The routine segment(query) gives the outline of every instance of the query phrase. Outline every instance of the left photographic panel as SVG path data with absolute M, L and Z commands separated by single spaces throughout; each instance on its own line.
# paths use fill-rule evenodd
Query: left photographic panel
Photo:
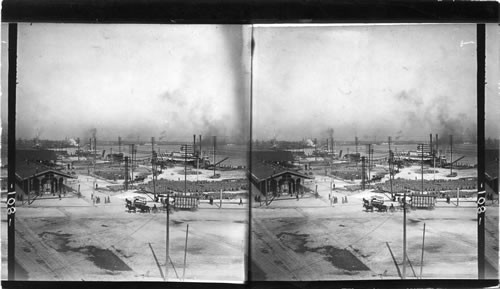
M 2 281 L 8 277 L 7 241 L 15 241 L 15 280 L 46 281 L 123 281 L 222 282 L 241 283 L 246 280 L 246 267 L 248 219 L 248 182 L 246 176 L 248 146 L 250 135 L 250 26 L 232 25 L 59 24 L 17 24 L 16 148 L 8 147 L 7 114 L 8 24 L 2 24 L 2 214 Z M 15 234 L 9 236 L 7 228 L 7 172 L 9 167 L 7 152 L 15 148 L 15 182 L 16 197 Z

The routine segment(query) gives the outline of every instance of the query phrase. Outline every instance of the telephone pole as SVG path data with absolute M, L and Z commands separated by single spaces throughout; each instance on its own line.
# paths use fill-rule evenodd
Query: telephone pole
M 424 180 L 423 176 L 424 168 L 424 145 L 422 142 L 421 147 L 422 151 L 421 152 L 421 192 L 423 195 L 424 189 Z
M 134 158 L 135 144 L 130 144 L 129 147 L 129 153 L 131 156 L 131 181 L 135 180 L 134 179 L 133 173 L 134 171 Z
M 152 175 L 153 189 L 153 193 L 155 197 L 156 195 L 156 185 L 155 181 L 156 175 L 156 158 L 154 148 L 154 141 L 155 141 L 154 137 L 151 138 L 152 146 L 151 164 L 152 166 Z
M 215 166 L 216 162 L 216 136 L 213 136 L 213 161 L 214 165 L 213 163 L 214 168 L 213 166 L 214 178 L 216 174 L 216 164 Z
M 391 138 L 389 135 L 388 139 L 389 153 L 389 176 L 390 184 L 391 198 L 393 198 L 393 181 L 392 183 L 393 175 L 393 164 L 392 160 L 393 156 L 391 149 Z
M 125 190 L 128 190 L 129 175 L 127 174 L 129 173 L 128 170 L 129 157 L 126 156 L 125 159 L 125 173 L 124 180 Z
M 365 156 L 361 157 L 362 165 L 362 190 L 365 190 L 365 157 L 363 157 Z
M 185 160 L 184 165 L 184 195 L 188 194 L 187 193 L 187 154 L 188 146 L 189 145 L 185 144 L 184 151 Z
M 453 165 L 452 156 L 453 158 L 453 135 L 450 135 L 450 175 L 451 177 L 453 173 L 452 169 Z
M 406 203 L 406 197 L 407 195 L 406 188 L 404 189 L 403 208 L 403 260 L 402 279 L 406 279 L 406 262 L 407 258 L 406 249 L 407 242 L 406 241 L 406 208 L 407 210 Z

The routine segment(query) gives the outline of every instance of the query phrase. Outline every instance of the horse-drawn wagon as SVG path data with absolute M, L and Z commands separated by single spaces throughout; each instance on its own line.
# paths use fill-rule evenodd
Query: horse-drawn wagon
M 365 211 L 369 211 L 373 212 L 374 208 L 378 210 L 376 211 L 383 212 L 387 212 L 387 205 L 384 205 L 384 201 L 382 198 L 375 196 L 373 196 L 368 200 L 364 198 L 363 199 L 363 206 L 365 209 Z
M 145 197 L 136 196 L 133 200 L 126 199 L 126 203 L 125 207 L 127 208 L 128 212 L 136 212 L 136 210 L 140 210 L 140 212 L 146 212 L 150 213 L 151 212 L 151 208 L 147 205 L 147 202 Z

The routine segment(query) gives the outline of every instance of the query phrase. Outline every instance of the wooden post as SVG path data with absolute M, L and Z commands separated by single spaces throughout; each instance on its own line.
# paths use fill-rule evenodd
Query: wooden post
M 169 280 L 168 279 L 168 262 L 170 257 L 169 256 L 169 226 L 170 204 L 169 200 L 170 196 L 170 192 L 167 192 L 166 209 L 166 261 L 165 265 L 166 265 L 165 281 Z
M 187 224 L 186 234 L 185 245 L 184 259 L 184 263 L 182 279 L 184 282 L 185 274 L 186 265 L 187 251 L 188 236 L 189 228 L 189 224 Z
M 421 152 L 421 192 L 423 195 L 424 189 L 424 185 L 423 170 L 424 172 L 423 167 L 424 162 L 423 157 L 424 149 L 424 145 L 422 142 L 421 147 L 422 151 Z
M 423 263 L 424 255 L 424 251 L 425 235 L 425 231 L 426 225 L 424 222 L 423 232 L 422 249 L 421 256 L 420 273 L 420 279 L 422 279 Z
M 406 279 L 406 261 L 407 257 L 406 252 L 406 189 L 404 190 L 403 209 L 403 262 L 402 275 L 402 279 Z
M 391 138 L 389 135 L 388 139 L 389 153 L 389 176 L 390 184 L 391 198 L 394 198 L 393 193 L 393 184 L 392 180 L 393 178 L 392 173 L 393 175 L 392 160 L 391 142 Z
M 152 146 L 152 152 L 151 159 L 152 171 L 153 175 L 152 173 L 153 191 L 153 193 L 156 197 L 156 185 L 155 181 L 156 169 L 155 163 L 156 165 L 156 159 L 154 153 L 154 141 L 155 141 L 154 137 L 151 138 Z

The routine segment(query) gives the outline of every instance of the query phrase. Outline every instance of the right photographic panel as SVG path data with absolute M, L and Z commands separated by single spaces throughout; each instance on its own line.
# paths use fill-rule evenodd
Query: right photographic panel
M 475 24 L 390 25 L 258 25 L 253 28 L 252 92 L 251 217 L 251 255 L 249 259 L 250 281 L 292 281 L 392 279 L 476 279 L 478 275 L 477 206 L 478 159 L 477 155 L 477 32 Z

